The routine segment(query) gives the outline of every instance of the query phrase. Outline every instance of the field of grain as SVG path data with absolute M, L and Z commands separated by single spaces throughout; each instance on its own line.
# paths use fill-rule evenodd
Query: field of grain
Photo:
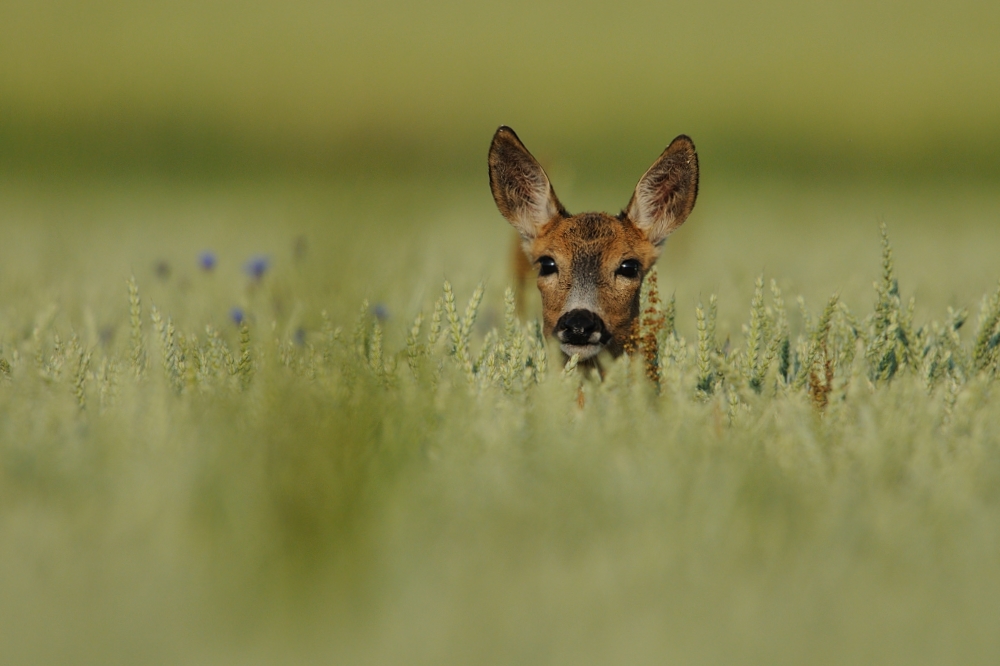
M 414 2 L 9 0 L 0 9 L 0 661 L 4 664 L 290 664 L 994 664 L 1000 654 L 1000 291 L 1000 115 L 1000 4 L 985 2 L 647 2 Z M 538 334 L 536 294 L 521 314 L 510 310 L 510 230 L 491 200 L 485 171 L 488 141 L 499 124 L 511 125 L 546 169 L 569 211 L 621 210 L 640 176 L 676 134 L 689 134 L 697 144 L 702 177 L 696 210 L 663 250 L 633 354 L 605 365 L 603 381 L 575 368 Z
M 8 663 L 611 663 L 845 663 L 989 663 L 1000 648 L 995 630 L 1000 589 L 1000 461 L 995 384 L 1000 345 L 995 195 L 974 189 L 951 201 L 907 191 L 849 189 L 846 194 L 766 183 L 707 189 L 690 222 L 669 242 L 658 271 L 659 296 L 633 359 L 610 363 L 603 383 L 562 368 L 561 357 L 538 336 L 534 310 L 519 320 L 505 304 L 509 228 L 493 207 L 485 184 L 406 182 L 345 187 L 316 180 L 239 184 L 7 183 L 2 193 L 3 260 L 0 277 L 0 641 Z

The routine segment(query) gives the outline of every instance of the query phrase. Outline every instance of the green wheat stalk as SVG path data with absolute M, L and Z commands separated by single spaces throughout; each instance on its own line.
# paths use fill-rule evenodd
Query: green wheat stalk
M 141 379 L 145 371 L 147 356 L 142 328 L 141 301 L 136 278 L 133 274 L 127 282 L 129 302 L 130 330 L 130 363 L 133 374 L 136 379 Z
M 696 308 L 696 316 L 698 339 L 696 357 L 697 374 L 696 395 L 703 400 L 714 392 L 718 376 L 716 361 L 715 321 L 717 312 L 717 298 L 714 294 L 710 296 L 708 312 L 700 301 Z
M 1000 283 L 998 288 L 981 309 L 979 329 L 977 333 L 972 355 L 972 366 L 974 372 L 983 372 L 994 363 L 997 347 L 1000 342 L 1000 333 L 997 332 L 997 328 L 1000 323 Z
M 423 313 L 419 311 L 411 327 L 406 339 L 407 353 L 407 363 L 414 377 L 418 377 L 418 369 L 419 359 L 422 354 L 422 350 L 419 345 L 419 338 L 423 321 Z
M 253 373 L 253 365 L 251 351 L 251 339 L 249 326 L 245 317 L 240 324 L 239 335 L 240 346 L 239 347 L 239 360 L 236 366 L 236 372 L 239 382 L 241 388 L 245 390 L 249 385 L 252 379 Z
M 77 403 L 78 408 L 83 411 L 86 407 L 86 382 L 91 361 L 92 355 L 92 351 L 80 349 L 77 352 L 77 365 L 73 381 L 74 393 Z

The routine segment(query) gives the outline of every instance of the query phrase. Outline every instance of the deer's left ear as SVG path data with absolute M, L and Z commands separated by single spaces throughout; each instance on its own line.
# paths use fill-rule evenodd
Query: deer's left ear
M 699 171 L 697 154 L 692 140 L 684 134 L 674 139 L 657 160 L 640 179 L 625 212 L 634 224 L 646 234 L 648 241 L 659 247 L 671 233 L 683 223 L 693 209 L 697 195 Z

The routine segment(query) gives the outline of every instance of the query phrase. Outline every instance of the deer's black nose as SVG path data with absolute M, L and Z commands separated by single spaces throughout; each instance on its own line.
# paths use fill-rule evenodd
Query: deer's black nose
M 604 335 L 604 324 L 600 317 L 591 311 L 583 309 L 577 309 L 566 313 L 558 321 L 555 328 L 555 334 L 561 342 L 572 345 L 587 345 L 600 343 Z

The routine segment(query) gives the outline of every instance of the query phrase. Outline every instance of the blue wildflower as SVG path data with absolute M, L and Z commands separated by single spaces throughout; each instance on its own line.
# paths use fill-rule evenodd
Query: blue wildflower
M 199 256 L 198 261 L 199 265 L 204 271 L 209 272 L 215 268 L 217 261 L 216 255 L 210 250 L 204 250 Z
M 306 339 L 306 331 L 304 327 L 299 327 L 295 330 L 294 337 L 294 341 L 296 345 L 300 346 L 304 346 Z
M 384 321 L 389 317 L 389 313 L 388 308 L 383 304 L 379 303 L 374 305 L 372 311 L 375 317 L 380 321 Z
M 256 280 L 260 280 L 268 268 L 271 260 L 265 255 L 257 255 L 250 258 L 244 265 L 244 271 L 252 278 Z
M 233 307 L 230 311 L 230 317 L 236 325 L 240 325 L 244 322 L 245 318 L 245 314 L 242 308 L 238 307 Z

